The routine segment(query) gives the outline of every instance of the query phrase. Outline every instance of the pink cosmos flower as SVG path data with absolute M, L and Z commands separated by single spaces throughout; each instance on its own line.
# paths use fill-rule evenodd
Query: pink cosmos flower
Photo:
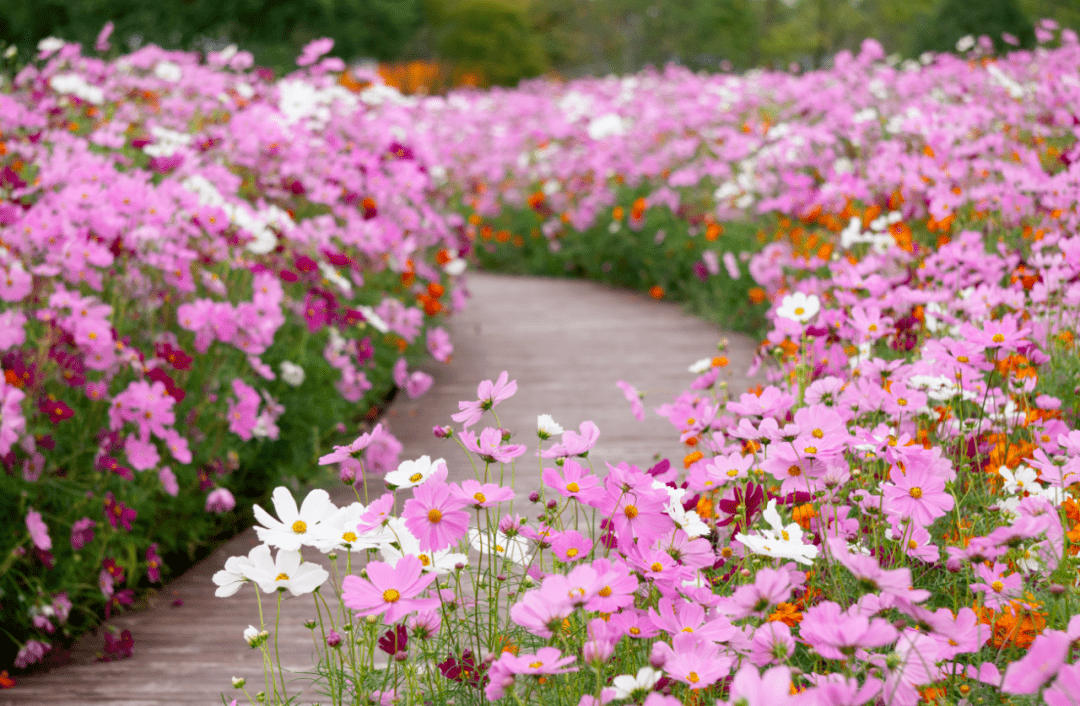
M 398 467 L 400 455 L 403 449 L 402 444 L 387 429 L 383 428 L 377 433 L 373 429 L 371 442 L 364 452 L 364 458 L 367 470 L 377 473 L 386 473 Z
M 972 343 L 988 349 L 999 348 L 1005 351 L 1016 350 L 1024 342 L 1031 331 L 1030 327 L 1019 328 L 1016 315 L 1006 315 L 999 320 L 985 319 L 981 330 L 970 324 L 961 325 L 961 334 Z
M 459 401 L 459 412 L 450 417 L 455 421 L 461 423 L 465 429 L 479 421 L 485 411 L 491 409 L 499 403 L 514 395 L 517 389 L 517 381 L 508 381 L 508 372 L 503 370 L 496 382 L 485 380 L 478 385 L 477 401 Z
M 302 54 L 296 60 L 297 65 L 303 67 L 309 66 L 313 64 L 322 56 L 330 52 L 335 44 L 332 38 L 325 38 L 316 39 L 311 41 L 303 47 Z
M 891 485 L 884 485 L 883 490 L 886 506 L 886 512 L 904 517 L 909 517 L 918 525 L 924 527 L 929 526 L 935 519 L 944 515 L 953 509 L 955 502 L 954 497 L 945 490 L 945 481 L 931 471 L 928 467 L 920 465 L 908 465 L 906 472 L 894 465 L 890 472 Z
M 936 665 L 938 658 L 937 644 L 929 635 L 908 629 L 899 636 L 894 653 L 899 659 L 895 666 L 889 666 L 884 680 L 882 698 L 887 704 L 917 704 L 920 696 L 917 688 L 937 681 L 940 677 L 939 670 Z M 880 654 L 873 659 L 880 664 L 884 662 L 886 658 Z
M 642 488 L 631 491 L 608 490 L 604 498 L 600 500 L 599 508 L 613 526 L 619 546 L 625 551 L 637 540 L 644 546 L 648 547 L 659 537 L 674 528 L 674 521 L 666 514 L 665 507 L 668 501 L 667 492 L 660 493 Z
M 623 392 L 627 400 L 631 406 L 631 411 L 634 417 L 638 421 L 644 421 L 644 412 L 642 400 L 642 394 L 635 387 L 624 381 L 620 380 L 615 383 Z
M 729 602 L 719 609 L 736 620 L 755 615 L 762 619 L 767 616 L 770 607 L 789 599 L 792 588 L 788 572 L 769 568 L 763 568 L 758 570 L 753 584 L 740 586 L 734 591 Z
M 43 551 L 49 551 L 52 547 L 52 542 L 48 532 L 48 528 L 40 513 L 30 508 L 26 516 L 25 521 L 27 527 L 34 545 L 39 549 Z
M 445 483 L 429 483 L 414 489 L 413 497 L 405 502 L 401 516 L 410 532 L 419 539 L 421 551 L 438 551 L 454 545 L 467 533 L 469 521 L 469 513 L 461 509 L 464 503 L 452 495 L 450 487 Z
M 562 652 L 556 647 L 543 647 L 534 654 L 515 655 L 504 651 L 488 670 L 487 676 L 490 680 L 485 688 L 485 695 L 492 701 L 500 699 L 505 695 L 507 689 L 513 686 L 515 675 L 529 675 L 538 676 L 560 674 L 578 671 L 577 667 L 566 666 L 576 661 L 574 656 L 562 657 Z
M 637 610 L 629 607 L 610 616 L 610 624 L 623 634 L 636 639 L 648 639 L 660 634 L 661 630 L 644 610 Z
M 633 604 L 635 593 L 638 587 L 638 580 L 624 563 L 616 564 L 605 558 L 594 560 L 592 566 L 597 571 L 598 577 L 597 582 L 600 587 L 596 594 L 585 604 L 585 608 L 590 611 L 613 613 Z
M 510 607 L 510 617 L 514 623 L 539 636 L 549 638 L 561 627 L 562 621 L 574 612 L 575 606 L 565 591 L 552 595 L 537 589 L 525 593 Z
M 744 666 L 735 675 L 729 688 L 729 702 L 718 702 L 718 706 L 733 706 L 738 703 L 747 706 L 785 706 L 796 702 L 790 692 L 791 684 L 791 671 L 787 666 L 777 666 L 769 669 L 763 674 L 759 673 L 758 669 L 752 666 Z M 816 702 L 820 703 L 840 703 L 838 702 Z M 778 624 L 786 628 L 786 625 Z
M 1054 683 L 1042 693 L 1041 697 L 1048 706 L 1078 706 L 1080 702 L 1077 697 L 1080 692 L 1080 662 L 1063 666 L 1058 670 L 1057 677 Z
M 578 463 L 572 459 L 567 459 L 560 470 L 555 468 L 544 468 L 542 472 L 542 480 L 544 484 L 558 492 L 564 497 L 576 499 L 586 505 L 590 505 L 604 497 L 605 493 L 600 487 L 600 479 Z
M 205 511 L 220 514 L 230 511 L 235 508 L 236 503 L 235 499 L 229 490 L 225 488 L 217 488 L 208 494 L 205 506 Z
M 1033 694 L 1052 680 L 1068 660 L 1072 641 L 1066 632 L 1055 630 L 1047 630 L 1035 639 L 1024 656 L 1007 667 L 1001 689 L 1007 694 Z
M 1006 574 L 1008 567 L 1003 564 L 995 562 L 992 567 L 988 567 L 984 564 L 978 564 L 973 567 L 978 578 L 982 579 L 982 583 L 971 583 L 970 590 L 984 593 L 983 601 L 986 606 L 996 610 L 1008 604 L 1012 599 L 1020 596 L 1022 592 L 1023 581 L 1021 575 L 1015 572 Z
M 19 651 L 16 656 L 14 666 L 19 669 L 24 669 L 29 666 L 38 662 L 51 650 L 51 645 L 42 641 L 34 640 L 28 640 Z
M 122 502 L 118 502 L 113 493 L 110 491 L 105 493 L 104 506 L 104 512 L 112 527 L 116 528 L 118 524 L 128 531 L 132 530 L 131 522 L 135 519 L 137 514 L 136 510 L 126 507 Z
M 173 497 L 177 497 L 179 490 L 178 483 L 175 474 L 169 466 L 163 466 L 158 472 L 158 476 L 163 488 L 167 494 Z
M 162 560 L 157 551 L 158 543 L 152 543 L 147 549 L 145 553 L 147 564 L 147 574 L 150 581 L 156 583 L 161 581 L 161 574 Z
M 160 460 L 160 456 L 154 443 L 148 440 L 144 441 L 133 435 L 129 435 L 125 441 L 125 451 L 128 459 L 132 467 L 136 470 L 141 471 L 153 468 Z
M 794 652 L 795 646 L 795 641 L 788 626 L 780 621 L 769 621 L 760 625 L 755 631 L 750 646 L 750 659 L 753 664 L 759 667 L 786 662 Z
M 232 382 L 232 387 L 237 399 L 229 398 L 227 416 L 229 424 L 229 430 L 239 436 L 246 441 L 252 438 L 252 432 L 256 425 L 258 410 L 261 400 L 256 390 L 245 383 L 239 378 L 235 378 Z
M 451 494 L 465 505 L 475 508 L 487 508 L 494 507 L 502 502 L 510 500 L 515 496 L 513 488 L 503 487 L 493 483 L 482 484 L 474 479 L 468 479 L 459 484 L 449 484 Z
M 840 606 L 832 601 L 826 601 L 807 610 L 800 625 L 800 637 L 808 643 L 818 654 L 827 659 L 843 660 L 854 654 L 856 649 L 869 649 L 890 644 L 897 639 L 897 630 L 884 618 L 870 618 L 857 612 L 857 607 L 843 613 Z
M 447 362 L 453 352 L 453 346 L 450 340 L 449 334 L 442 328 L 437 327 L 428 330 L 426 342 L 428 350 L 434 359 L 440 362 Z
M 670 677 L 688 685 L 692 689 L 699 689 L 707 687 L 729 674 L 732 664 L 731 658 L 720 654 L 717 646 L 691 633 L 678 633 L 673 638 L 671 647 L 663 642 L 655 643 L 654 649 L 664 657 L 664 670 Z
M 860 581 L 868 583 L 875 591 L 899 597 L 905 601 L 915 603 L 923 601 L 930 597 L 930 593 L 925 590 L 912 589 L 911 569 L 903 568 L 888 570 L 882 568 L 875 557 L 849 551 L 845 539 L 834 537 L 828 537 L 827 542 L 832 558 L 840 563 Z
M 413 555 L 406 555 L 397 562 L 396 566 L 376 561 L 369 563 L 366 568 L 368 579 L 362 579 L 353 575 L 346 576 L 342 583 L 342 602 L 359 616 L 384 614 L 384 621 L 392 624 L 409 613 L 432 609 L 440 605 L 437 598 L 418 598 L 437 577 L 434 573 L 424 575 L 421 561 Z
M 502 430 L 488 427 L 483 430 L 478 439 L 472 431 L 463 431 L 458 436 L 467 449 L 479 455 L 486 463 L 507 463 L 525 453 L 526 449 L 525 445 L 516 445 L 512 444 L 502 445 Z
M 20 262 L 16 261 L 10 267 L 0 270 L 0 298 L 9 303 L 21 301 L 29 294 L 32 288 L 33 276 L 25 270 Z
M 378 424 L 371 432 L 363 434 L 356 439 L 351 444 L 344 446 L 335 446 L 332 453 L 324 455 L 319 458 L 319 465 L 328 465 L 334 463 L 338 463 L 350 458 L 358 459 L 362 451 L 368 447 L 374 438 L 382 434 L 382 425 Z
M 682 599 L 674 600 L 668 596 L 659 600 L 658 610 L 649 609 L 649 618 L 656 627 L 671 635 L 686 633 L 694 635 L 699 638 L 715 642 L 727 641 L 735 635 L 736 631 L 728 620 L 722 616 L 706 620 L 705 607 L 697 603 Z
M 588 453 L 595 445 L 600 434 L 598 427 L 591 421 L 584 421 L 579 427 L 579 432 L 565 431 L 562 436 L 561 442 L 554 445 L 540 454 L 544 458 L 564 458 L 572 456 L 579 456 L 586 457 Z
M 568 563 L 578 561 L 585 558 L 591 551 L 593 546 L 593 541 L 574 530 L 567 530 L 555 537 L 552 542 L 552 550 L 561 562 Z

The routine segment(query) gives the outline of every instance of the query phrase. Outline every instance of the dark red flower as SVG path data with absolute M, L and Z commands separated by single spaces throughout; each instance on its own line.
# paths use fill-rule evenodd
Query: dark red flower
M 160 382 L 164 384 L 166 388 L 166 393 L 173 397 L 177 403 L 182 402 L 186 396 L 186 392 L 181 388 L 176 385 L 174 380 L 161 368 L 155 368 L 147 372 L 147 376 L 151 382 Z M 192 359 L 188 358 L 189 363 Z
M 170 364 L 174 369 L 181 370 L 186 370 L 190 369 L 193 358 L 180 348 L 173 346 L 168 342 L 157 344 L 156 349 L 156 355 Z
M 407 631 L 404 625 L 399 624 L 389 630 L 379 639 L 378 644 L 380 648 L 387 654 L 392 656 L 407 649 L 408 645 L 408 638 Z
M 44 413 L 48 414 L 52 423 L 57 424 L 74 416 L 74 411 L 62 401 L 58 400 L 51 395 L 48 395 L 39 401 L 39 409 Z
M 147 570 L 147 574 L 150 581 L 156 583 L 161 582 L 161 568 L 163 564 L 161 558 L 157 552 L 158 543 L 153 543 L 146 549 Z
M 445 678 L 477 688 L 484 686 L 488 680 L 487 676 L 481 673 L 487 669 L 483 666 L 478 667 L 471 651 L 466 649 L 459 658 L 448 656 L 447 660 L 438 664 L 438 668 Z
M 108 455 L 102 454 L 95 462 L 95 468 L 99 470 L 110 471 L 115 473 L 126 480 L 133 480 L 134 476 L 132 470 L 124 466 L 115 458 Z
M 118 502 L 111 491 L 106 493 L 104 504 L 104 513 L 112 526 L 115 528 L 120 524 L 126 531 L 131 531 L 132 527 L 131 522 L 137 517 L 137 511 L 131 508 L 126 507 L 122 502 Z
M 725 519 L 718 521 L 717 525 L 724 526 L 735 523 L 734 532 L 741 531 L 744 512 L 738 507 L 745 502 L 745 517 L 748 524 L 753 522 L 754 517 L 760 509 L 765 499 L 764 486 L 750 482 L 747 483 L 745 497 L 742 488 L 735 486 L 733 498 L 720 500 L 717 505 L 721 513 L 728 515 Z
M 308 273 L 316 271 L 318 267 L 317 263 L 312 259 L 305 255 L 301 254 L 295 257 L 295 265 L 296 269 L 303 273 Z
M 104 654 L 99 653 L 97 657 L 97 661 L 104 662 L 109 662 L 131 657 L 133 652 L 133 646 L 134 642 L 130 630 L 125 629 L 117 636 L 111 631 L 106 631 L 104 637 L 105 641 Z

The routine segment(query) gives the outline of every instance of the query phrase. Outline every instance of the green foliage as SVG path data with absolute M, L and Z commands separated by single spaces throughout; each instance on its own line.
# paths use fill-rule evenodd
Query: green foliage
M 1001 39 L 1002 33 L 1010 33 L 1019 39 L 1022 46 L 1031 47 L 1035 43 L 1033 23 L 1013 0 L 939 0 L 931 18 L 924 22 L 915 36 L 913 46 L 914 53 L 926 51 L 954 51 L 958 39 L 968 35 L 978 36 L 987 35 L 994 41 L 995 51 L 1005 51 L 1010 47 Z
M 540 46 L 527 23 L 525 15 L 521 10 L 508 3 L 497 0 L 468 0 L 456 6 L 439 8 L 437 28 L 439 57 L 466 71 L 479 73 L 487 84 L 510 86 L 522 79 L 538 76 L 545 68 Z
M 321 0 L 317 2 L 285 3 L 268 0 L 190 0 L 180 3 L 162 3 L 145 0 L 37 0 L 27 3 L 15 3 L 0 14 L 0 39 L 19 46 L 27 53 L 42 37 L 57 36 L 90 47 L 104 23 L 111 19 L 116 25 L 112 43 L 123 51 L 149 42 L 171 49 L 194 49 L 235 43 L 254 54 L 257 62 L 282 72 L 295 69 L 294 60 L 306 42 L 325 35 L 335 40 L 334 54 L 348 60 L 364 58 L 395 59 L 423 20 L 419 0 Z

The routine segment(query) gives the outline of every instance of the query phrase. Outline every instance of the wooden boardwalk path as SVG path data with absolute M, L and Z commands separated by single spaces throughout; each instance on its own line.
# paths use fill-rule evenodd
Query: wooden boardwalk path
M 593 420 L 602 433 L 590 460 L 601 474 L 604 462 L 626 461 L 647 468 L 657 452 L 677 462 L 685 452 L 672 426 L 651 411 L 687 386 L 693 377 L 686 368 L 696 360 L 714 355 L 721 336 L 728 338 L 732 389 L 738 394 L 751 382 L 743 377 L 755 344 L 745 336 L 728 334 L 683 312 L 677 305 L 583 281 L 519 277 L 474 273 L 468 278 L 472 297 L 467 309 L 452 319 L 453 361 L 425 366 L 435 376 L 434 388 L 418 401 L 399 395 L 384 421 L 404 445 L 403 460 L 425 455 L 447 458 L 452 481 L 471 477 L 471 469 L 457 445 L 433 437 L 432 426 L 451 423 L 458 400 L 475 399 L 477 384 L 506 370 L 518 383 L 518 394 L 495 408 L 504 427 L 515 432 L 514 441 L 535 448 L 536 414 L 550 414 L 566 429 L 576 430 L 581 421 Z M 116 617 L 109 624 L 133 632 L 134 656 L 114 663 L 94 663 L 94 652 L 101 649 L 102 636 L 85 638 L 76 645 L 72 663 L 44 673 L 20 677 L 16 689 L 0 691 L 0 706 L 116 704 L 126 706 L 221 705 L 221 693 L 245 703 L 242 693 L 231 688 L 232 676 L 246 677 L 251 695 L 263 685 L 261 653 L 247 648 L 241 632 L 258 620 L 254 585 L 244 586 L 233 598 L 215 598 L 212 577 L 232 555 L 245 555 L 258 541 L 250 528 L 220 547 L 215 553 L 166 585 L 149 608 Z M 310 596 L 284 600 L 281 624 L 281 654 L 284 665 L 299 672 L 312 669 L 312 633 L 302 623 L 316 614 Z M 520 498 L 539 485 L 539 466 L 532 450 L 519 460 L 517 486 Z M 615 381 L 623 379 L 646 392 L 646 421 L 637 423 Z M 325 486 L 339 507 L 355 498 L 328 470 Z M 264 604 L 271 630 L 275 596 L 265 595 Z M 308 688 L 300 703 L 319 702 L 320 696 Z M 304 557 L 327 560 L 309 548 Z M 182 607 L 171 606 L 177 595 L 183 599 Z M 478 428 L 495 423 L 487 415 Z M 526 515 L 524 503 L 515 508 Z

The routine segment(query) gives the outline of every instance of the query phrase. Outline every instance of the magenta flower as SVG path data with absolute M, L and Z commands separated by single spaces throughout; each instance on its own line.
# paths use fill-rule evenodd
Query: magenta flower
M 633 605 L 635 593 L 638 587 L 638 580 L 623 563 L 614 564 L 608 559 L 602 558 L 594 561 L 592 565 L 598 574 L 597 583 L 600 587 L 596 594 L 585 605 L 586 610 L 609 613 L 615 613 L 621 609 Z
M 717 702 L 723 706 L 730 704 L 745 704 L 749 706 L 784 706 L 795 702 L 790 692 L 792 682 L 790 669 L 786 666 L 777 666 L 769 669 L 762 675 L 757 668 L 748 665 L 742 667 L 734 676 L 729 689 L 729 702 Z M 817 701 L 814 703 L 857 703 L 851 702 Z M 779 623 L 783 627 L 787 628 L 783 623 Z
M 1072 641 L 1066 632 L 1055 630 L 1048 630 L 1037 636 L 1023 657 L 1009 665 L 1005 673 L 1001 689 L 1007 694 L 1033 694 L 1052 680 L 1068 660 Z
M 362 579 L 353 575 L 346 576 L 342 583 L 342 602 L 359 616 L 384 614 L 384 620 L 388 623 L 393 623 L 411 612 L 432 609 L 439 605 L 438 598 L 418 598 L 437 577 L 434 573 L 423 575 L 423 566 L 418 558 L 407 554 L 397 562 L 396 566 L 376 561 L 369 563 L 366 568 L 368 579 Z
M 157 543 L 152 543 L 147 549 L 145 555 L 147 562 L 147 574 L 150 581 L 156 583 L 161 581 L 161 574 L 162 560 L 157 551 Z
M 43 551 L 49 551 L 52 547 L 52 541 L 49 535 L 47 526 L 40 513 L 30 508 L 26 516 L 25 521 L 33 543 L 37 548 Z
M 887 513 L 911 518 L 917 525 L 925 527 L 931 524 L 935 519 L 944 515 L 953 509 L 955 501 L 952 495 L 945 491 L 945 481 L 925 466 L 909 464 L 905 472 L 895 465 L 890 472 L 891 485 L 884 485 L 883 490 Z
M 132 530 L 131 522 L 136 518 L 137 511 L 131 508 L 126 507 L 122 502 L 118 502 L 113 493 L 110 491 L 105 493 L 104 508 L 104 512 L 112 527 L 116 528 L 118 524 L 128 531 Z
M 509 652 L 503 652 L 497 660 L 490 667 L 487 674 L 490 680 L 485 689 L 485 694 L 489 700 L 496 700 L 505 695 L 505 690 L 513 685 L 515 675 L 544 676 L 578 671 L 578 667 L 569 667 L 575 660 L 574 656 L 563 657 L 561 651 L 554 647 L 542 647 L 534 654 L 515 655 Z
M 1076 697 L 1080 692 L 1080 662 L 1069 665 L 1064 665 L 1058 670 L 1057 678 L 1053 684 L 1042 693 L 1041 697 L 1048 706 L 1077 706 L 1078 701 Z
M 526 449 L 525 445 L 502 444 L 502 430 L 494 428 L 485 428 L 478 439 L 472 431 L 464 431 L 459 434 L 459 438 L 467 449 L 479 455 L 486 463 L 506 463 L 525 453 Z
M 572 459 L 567 459 L 564 463 L 561 470 L 554 468 L 544 468 L 542 474 L 542 480 L 544 484 L 558 492 L 564 497 L 576 499 L 586 505 L 591 505 L 604 497 L 606 492 L 600 487 L 600 479 L 578 463 Z
M 78 551 L 94 540 L 94 528 L 96 523 L 88 517 L 84 517 L 73 524 L 71 532 L 71 544 L 74 551 Z
M 641 488 L 631 491 L 609 490 L 599 504 L 599 508 L 613 526 L 619 546 L 625 551 L 637 540 L 644 546 L 650 546 L 658 538 L 674 528 L 674 522 L 666 513 L 667 494 Z
M 461 423 L 465 429 L 479 421 L 485 411 L 491 409 L 499 403 L 514 395 L 517 389 L 517 381 L 508 381 L 508 372 L 503 370 L 496 382 L 485 380 L 478 385 L 477 401 L 459 401 L 459 412 L 450 417 L 455 421 Z
M 447 362 L 452 354 L 454 349 L 448 333 L 444 329 L 436 327 L 428 330 L 426 342 L 428 350 L 434 359 L 440 362 Z
M 401 516 L 410 532 L 419 539 L 421 551 L 438 551 L 454 545 L 467 533 L 469 521 L 469 513 L 461 509 L 463 505 L 462 501 L 452 496 L 450 487 L 445 483 L 429 483 L 414 489 L 413 497 L 405 502 Z

